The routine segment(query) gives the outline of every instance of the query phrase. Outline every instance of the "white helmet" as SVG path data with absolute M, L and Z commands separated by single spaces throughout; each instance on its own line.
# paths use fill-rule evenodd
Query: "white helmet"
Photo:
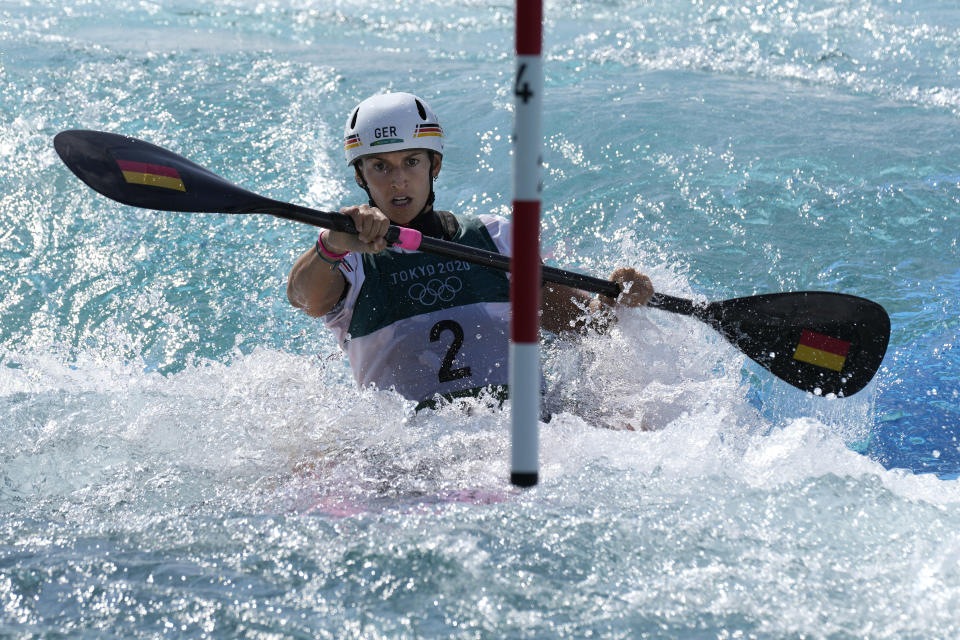
M 410 93 L 389 93 L 372 96 L 360 103 L 351 113 L 346 124 L 344 136 L 345 161 L 351 166 L 358 159 L 366 155 L 412 149 L 426 149 L 443 154 L 443 132 L 435 113 L 423 100 Z

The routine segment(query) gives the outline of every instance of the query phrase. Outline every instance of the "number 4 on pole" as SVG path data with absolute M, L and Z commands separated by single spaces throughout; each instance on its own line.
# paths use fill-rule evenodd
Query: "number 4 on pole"
M 514 94 L 525 104 L 534 97 L 534 94 L 530 87 L 529 83 L 525 82 L 520 84 L 527 69 L 527 63 L 521 63 L 518 68 L 518 71 L 515 83 L 515 87 Z

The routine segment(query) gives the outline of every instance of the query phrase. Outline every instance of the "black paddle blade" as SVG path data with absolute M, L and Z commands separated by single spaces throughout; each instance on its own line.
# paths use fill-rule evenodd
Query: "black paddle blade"
M 793 292 L 746 297 L 712 303 L 696 315 L 710 324 L 748 356 L 783 380 L 802 390 L 824 395 L 851 396 L 865 387 L 874 376 L 882 361 L 889 341 L 890 321 L 884 308 L 869 300 L 854 296 L 825 292 Z
M 272 202 L 236 186 L 204 168 L 175 153 L 144 141 L 111 133 L 86 130 L 71 130 L 56 134 L 53 145 L 61 159 L 83 182 L 96 191 L 114 200 L 131 206 L 164 211 L 226 213 L 248 213 L 257 206 Z

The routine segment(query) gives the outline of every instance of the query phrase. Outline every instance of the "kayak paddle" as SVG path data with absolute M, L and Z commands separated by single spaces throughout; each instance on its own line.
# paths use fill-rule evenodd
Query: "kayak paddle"
M 890 320 L 882 306 L 860 297 L 828 292 L 789 292 L 738 298 L 705 304 L 657 293 L 649 302 L 649 306 L 697 318 L 715 329 L 737 348 L 779 378 L 800 389 L 820 395 L 851 396 L 866 386 L 878 370 L 889 342 Z M 54 146 L 62 161 L 88 186 L 111 199 L 132 206 L 163 211 L 221 213 L 262 213 L 336 231 L 357 233 L 349 216 L 315 210 L 263 197 L 239 187 L 187 159 L 161 147 L 130 137 L 88 130 L 70 130 L 55 135 Z M 391 245 L 453 258 L 509 272 L 509 256 L 422 235 L 414 230 L 391 225 L 386 238 Z M 543 280 L 615 298 L 622 292 L 618 283 L 543 265 Z

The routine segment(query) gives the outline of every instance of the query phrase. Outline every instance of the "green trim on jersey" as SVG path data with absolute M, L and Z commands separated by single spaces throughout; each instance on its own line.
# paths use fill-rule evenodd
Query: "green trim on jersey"
M 363 254 L 361 258 L 364 278 L 354 309 L 349 329 L 350 338 L 363 337 L 401 320 L 439 310 L 485 302 L 509 302 L 509 280 L 504 272 L 445 257 L 416 252 L 408 253 L 388 249 L 379 254 Z M 485 225 L 476 217 L 455 215 L 460 227 L 452 241 L 465 245 L 492 251 L 498 250 Z

